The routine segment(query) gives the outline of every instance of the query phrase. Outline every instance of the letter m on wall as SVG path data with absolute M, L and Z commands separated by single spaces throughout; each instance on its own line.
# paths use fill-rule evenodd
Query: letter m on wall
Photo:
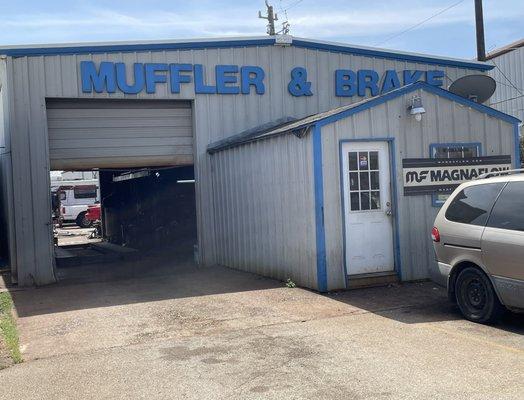
M 80 63 L 82 87 L 82 92 L 87 93 L 91 93 L 93 90 L 97 93 L 107 92 L 108 93 L 114 93 L 116 90 L 116 76 L 114 63 L 110 62 L 101 62 L 98 71 L 93 61 L 83 61 Z

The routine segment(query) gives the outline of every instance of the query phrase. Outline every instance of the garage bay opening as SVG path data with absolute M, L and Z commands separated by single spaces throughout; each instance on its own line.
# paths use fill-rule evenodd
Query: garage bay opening
M 115 275 L 123 278 L 165 271 L 183 265 L 193 266 L 197 240 L 192 118 L 190 102 L 173 101 L 106 99 L 46 99 L 51 173 L 51 201 L 54 231 L 54 247 L 58 279 L 95 276 L 104 279 L 104 274 Z

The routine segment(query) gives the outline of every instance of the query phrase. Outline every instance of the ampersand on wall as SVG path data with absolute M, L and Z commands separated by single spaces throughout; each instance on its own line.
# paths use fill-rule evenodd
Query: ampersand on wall
M 290 94 L 297 97 L 300 96 L 310 96 L 313 94 L 311 90 L 311 82 L 307 82 L 307 72 L 305 68 L 301 67 L 294 67 L 291 72 L 291 80 L 288 85 L 288 90 Z

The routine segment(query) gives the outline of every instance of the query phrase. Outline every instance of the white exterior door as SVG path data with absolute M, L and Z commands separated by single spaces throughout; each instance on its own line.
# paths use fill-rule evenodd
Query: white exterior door
M 394 265 L 392 211 L 390 176 L 390 164 L 388 142 L 358 142 L 342 143 L 342 164 L 345 222 L 345 244 L 346 252 L 345 256 L 348 275 L 352 275 L 394 271 Z

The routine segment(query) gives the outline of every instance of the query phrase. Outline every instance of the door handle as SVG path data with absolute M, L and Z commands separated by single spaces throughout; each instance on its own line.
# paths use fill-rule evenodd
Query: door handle
M 386 213 L 387 216 L 392 216 L 392 212 L 391 203 L 389 202 L 387 202 L 386 205 L 387 208 L 385 213 Z

